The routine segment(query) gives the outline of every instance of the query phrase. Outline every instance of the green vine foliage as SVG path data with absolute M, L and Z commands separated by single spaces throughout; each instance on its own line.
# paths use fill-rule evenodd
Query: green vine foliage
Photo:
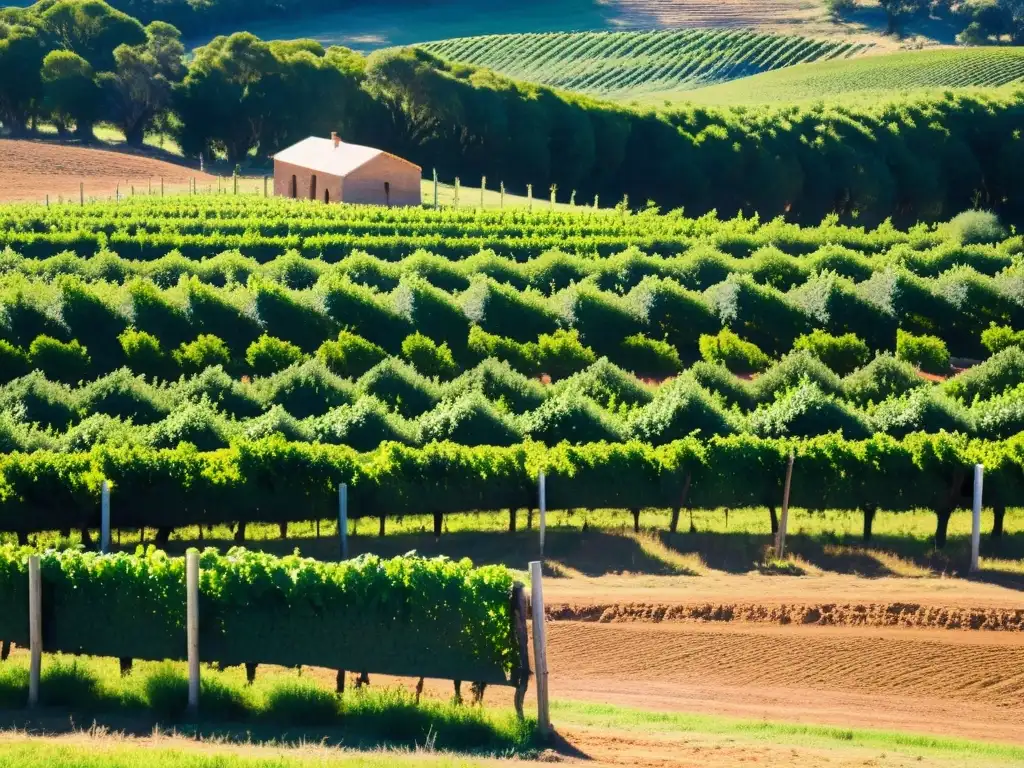
M 28 532 L 99 525 L 99 488 L 104 477 L 111 481 L 114 526 L 174 527 L 243 521 L 277 522 L 332 518 L 337 514 L 337 488 L 342 482 L 349 486 L 349 513 L 351 517 L 465 512 L 535 507 L 537 473 L 548 472 L 549 508 L 669 508 L 685 503 L 711 508 L 777 504 L 788 453 L 796 453 L 798 507 L 856 509 L 870 503 L 891 510 L 926 508 L 937 510 L 971 502 L 960 494 L 962 480 L 979 460 L 986 464 L 986 496 L 993 504 L 1024 505 L 1024 434 L 1001 441 L 987 441 L 950 433 L 910 434 L 902 439 L 880 434 L 858 441 L 830 434 L 809 438 L 768 438 L 745 434 L 712 436 L 709 430 L 658 445 L 633 440 L 547 447 L 531 440 L 506 447 L 430 443 L 420 448 L 391 442 L 363 454 L 347 446 L 289 442 L 281 437 L 236 441 L 231 447 L 202 453 L 191 446 L 160 450 L 135 446 L 101 445 L 86 453 L 13 453 L 0 456 L 0 531 Z M 685 477 L 690 476 L 690 496 L 682 498 Z M 652 418 L 643 428 L 660 429 Z M 671 421 L 662 433 L 671 437 Z
M 212 548 L 200 553 L 200 658 L 225 664 L 266 663 L 294 666 L 304 664 L 348 670 L 507 684 L 520 660 L 511 620 L 512 573 L 502 566 L 474 567 L 469 560 L 426 559 L 411 555 L 386 560 L 372 555 L 338 563 L 291 556 L 281 557 L 234 548 L 222 555 Z M 132 553 L 104 555 L 76 550 L 42 552 L 44 650 L 71 653 L 159 660 L 186 658 L 185 611 L 186 599 L 184 558 L 173 558 L 152 547 Z M 32 549 L 0 546 L 0 638 L 27 645 L 27 561 Z

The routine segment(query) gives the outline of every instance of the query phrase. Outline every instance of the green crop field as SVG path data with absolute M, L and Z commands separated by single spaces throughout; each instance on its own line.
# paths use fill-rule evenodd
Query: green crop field
M 445 59 L 489 68 L 514 78 L 609 98 L 631 99 L 664 91 L 687 90 L 803 63 L 848 58 L 869 51 L 871 44 L 762 33 L 746 30 L 686 29 L 682 30 L 515 34 L 449 39 L 419 46 Z
M 901 92 L 1008 86 L 1024 82 L 1024 48 L 978 48 L 895 53 L 851 60 L 818 62 L 764 73 L 692 92 L 681 90 L 674 94 L 658 94 L 663 98 L 719 105 L 795 102 L 830 98 L 863 99 L 877 98 L 881 93 L 890 98 Z
M 530 507 L 537 471 L 565 476 L 548 508 L 677 508 L 684 476 L 694 478 L 693 501 L 709 508 L 773 504 L 781 460 L 793 449 L 814 480 L 793 503 L 812 508 L 934 509 L 948 523 L 948 485 L 979 456 L 1001 457 L 987 486 L 1004 510 L 1022 498 L 1019 442 L 1024 420 L 1024 301 L 1021 296 L 1021 237 L 1006 232 L 992 214 L 973 211 L 939 227 L 869 229 L 839 225 L 834 217 L 815 227 L 619 210 L 382 209 L 236 195 L 131 198 L 117 203 L 9 205 L 0 209 L 0 450 L 0 529 L 20 535 L 89 526 L 100 479 L 111 478 L 123 498 L 122 526 L 168 528 L 198 523 L 285 522 L 331 517 L 338 482 L 350 482 L 355 516 L 433 515 Z M 745 467 L 739 484 L 720 474 L 722 466 Z M 987 359 L 960 373 L 957 358 Z M 866 456 L 877 449 L 889 457 L 879 465 Z M 926 458 L 934 450 L 944 457 L 938 469 Z

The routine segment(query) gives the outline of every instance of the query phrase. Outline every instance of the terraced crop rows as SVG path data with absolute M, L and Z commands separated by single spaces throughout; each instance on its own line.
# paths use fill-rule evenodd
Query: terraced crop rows
M 486 67 L 518 79 L 606 97 L 623 96 L 636 93 L 695 88 L 806 62 L 831 60 L 859 55 L 869 48 L 869 44 L 819 40 L 802 37 L 765 34 L 744 30 L 680 30 L 522 34 L 460 38 L 424 44 L 423 48 L 445 59 Z
M 710 104 L 757 103 L 811 99 L 861 92 L 923 89 L 1006 86 L 1024 81 L 1024 47 L 1010 48 L 975 48 L 895 53 L 847 61 L 821 61 L 802 66 L 760 74 L 745 80 L 719 84 L 693 95 L 694 99 Z

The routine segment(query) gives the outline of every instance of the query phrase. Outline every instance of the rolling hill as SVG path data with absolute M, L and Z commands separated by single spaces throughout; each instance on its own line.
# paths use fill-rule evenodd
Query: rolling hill
M 486 67 L 517 79 L 613 99 L 633 99 L 643 96 L 656 97 L 663 92 L 684 91 L 808 62 L 843 60 L 863 53 L 873 46 L 869 43 L 761 33 L 742 29 L 682 29 L 676 30 L 518 34 L 457 38 L 423 44 L 423 48 L 447 60 Z

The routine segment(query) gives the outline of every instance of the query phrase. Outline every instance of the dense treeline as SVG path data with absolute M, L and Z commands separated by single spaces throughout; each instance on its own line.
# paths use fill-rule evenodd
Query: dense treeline
M 380 516 L 383 531 L 385 517 L 433 513 L 438 532 L 440 516 L 452 512 L 533 509 L 537 500 L 536 479 L 542 470 L 547 476 L 547 508 L 673 509 L 673 532 L 680 507 L 711 508 L 757 506 L 774 508 L 780 503 L 787 455 L 795 453 L 792 504 L 807 509 L 865 509 L 865 533 L 869 533 L 872 510 L 933 509 L 937 516 L 936 545 L 944 547 L 949 517 L 957 507 L 968 504 L 972 464 L 984 463 L 986 500 L 996 509 L 996 536 L 1001 534 L 1005 507 L 1024 505 L 1024 444 L 1019 436 L 1004 442 L 973 441 L 959 436 L 913 434 L 899 441 L 885 435 L 852 442 L 833 435 L 805 440 L 760 439 L 747 436 L 687 438 L 656 447 L 640 443 L 543 446 L 533 442 L 510 447 L 469 447 L 437 442 L 417 449 L 391 443 L 364 454 L 347 447 L 290 443 L 279 437 L 239 442 L 227 449 L 199 453 L 191 445 L 168 450 L 103 445 L 88 453 L 62 454 L 47 452 L 0 454 L 0 529 L 20 533 L 97 526 L 99 518 L 99 488 L 104 477 L 112 482 L 113 524 L 118 527 L 173 527 L 241 522 L 283 522 L 336 518 L 338 484 L 349 485 L 349 516 Z
M 345 139 L 382 147 L 450 177 L 487 178 L 521 191 L 530 183 L 540 193 L 646 201 L 693 211 L 746 211 L 816 222 L 832 211 L 873 224 L 890 215 L 901 221 L 935 220 L 982 202 L 1017 220 L 1024 216 L 1019 168 L 1024 162 L 1024 143 L 1019 130 L 1024 110 L 1024 93 L 938 95 L 880 105 L 785 107 L 756 110 L 682 109 L 658 113 L 617 106 L 506 79 L 487 70 L 445 63 L 420 49 L 385 50 L 365 58 L 341 47 L 326 49 L 312 41 L 264 42 L 245 32 L 219 38 L 199 49 L 185 68 L 177 29 L 159 21 L 146 27 L 97 0 L 45 0 L 25 10 L 6 10 L 0 18 L 0 121 L 17 133 L 45 117 L 87 138 L 96 119 L 118 123 L 132 144 L 160 125 L 173 130 L 187 156 L 215 152 L 236 163 L 267 156 L 302 137 L 338 130 Z

